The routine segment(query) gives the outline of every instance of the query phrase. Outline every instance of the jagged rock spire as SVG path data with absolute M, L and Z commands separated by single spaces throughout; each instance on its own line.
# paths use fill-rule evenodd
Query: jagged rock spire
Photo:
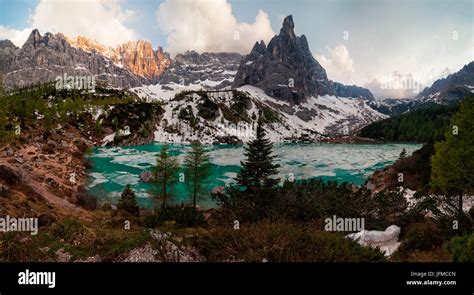
M 245 85 L 251 85 L 256 86 L 264 90 L 266 94 L 282 100 L 297 104 L 304 102 L 311 96 L 326 95 L 334 95 L 334 88 L 332 84 L 328 79 L 324 69 L 313 57 L 310 50 L 305 36 L 296 36 L 294 30 L 295 26 L 291 14 L 284 19 L 279 35 L 274 36 L 266 47 L 263 42 L 254 44 L 252 52 L 243 59 L 234 80 L 233 87 L 239 87 Z
M 282 27 L 280 31 L 280 36 L 286 36 L 290 38 L 294 38 L 295 37 L 294 28 L 295 26 L 293 20 L 292 15 L 289 15 L 284 19 Z
M 30 34 L 25 44 L 32 44 L 35 48 L 40 41 L 41 41 L 42 37 L 38 30 L 39 29 L 34 29 Z
M 266 49 L 266 46 L 263 40 L 261 40 L 259 44 L 259 42 L 256 42 L 251 51 L 251 53 L 255 53 L 264 54 Z

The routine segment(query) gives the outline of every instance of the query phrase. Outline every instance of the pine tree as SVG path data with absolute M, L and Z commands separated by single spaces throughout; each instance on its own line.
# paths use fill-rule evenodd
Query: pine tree
M 3 76 L 0 72 L 0 105 L 3 107 L 0 107 L 0 139 L 2 139 L 6 134 L 6 127 L 8 119 L 7 114 L 8 114 L 8 110 L 9 108 L 7 99 L 4 97 L 3 82 Z
M 443 194 L 442 204 L 454 209 L 461 216 L 463 216 L 463 194 L 472 194 L 474 191 L 474 147 L 473 143 L 474 133 L 474 97 L 470 96 L 463 99 L 461 103 L 460 111 L 454 115 L 451 121 L 451 127 L 445 134 L 445 141 L 439 142 L 435 144 L 435 153 L 431 160 L 432 164 L 431 187 L 435 192 Z
M 3 75 L 4 74 L 0 73 L 0 96 L 3 96 L 4 92 L 3 79 Z
M 244 147 L 246 160 L 245 162 L 241 161 L 241 169 L 236 179 L 239 185 L 243 186 L 246 190 L 255 191 L 274 188 L 279 183 L 279 179 L 273 177 L 278 173 L 279 164 L 273 164 L 276 156 L 272 154 L 273 145 L 269 139 L 265 138 L 266 132 L 263 127 L 264 126 L 260 118 L 258 121 L 256 132 L 256 138 L 249 143 L 248 146 Z
M 131 188 L 132 187 L 128 184 L 124 189 L 121 195 L 117 208 L 120 209 L 124 210 L 129 213 L 135 216 L 139 216 L 139 208 L 137 203 L 135 194 Z
M 100 120 L 98 118 L 95 122 L 94 129 L 95 134 L 99 136 L 102 135 L 103 131 L 102 128 L 102 124 Z
M 210 175 L 210 164 L 209 157 L 205 150 L 203 146 L 199 141 L 196 141 L 191 144 L 191 149 L 185 158 L 184 162 L 186 181 L 188 185 L 188 188 L 191 194 L 192 203 L 195 210 L 196 208 L 197 198 L 202 194 L 204 187 L 205 182 Z
M 162 206 L 166 208 L 166 203 L 170 196 L 169 192 L 178 181 L 178 177 L 179 165 L 176 158 L 169 155 L 169 149 L 168 145 L 164 145 L 161 150 L 155 166 L 154 177 L 153 181 L 158 185 L 158 191 L 157 198 L 162 200 Z
M 246 160 L 241 162 L 241 168 L 236 178 L 237 184 L 241 187 L 231 186 L 226 190 L 226 194 L 217 197 L 220 204 L 225 208 L 230 209 L 243 220 L 255 220 L 272 216 L 275 212 L 276 206 L 276 192 L 279 181 L 275 176 L 278 172 L 279 164 L 274 164 L 275 156 L 271 154 L 273 146 L 269 139 L 265 138 L 266 135 L 261 118 L 259 117 L 256 130 L 256 138 L 250 142 L 244 149 L 244 153 Z
M 114 128 L 114 131 L 117 132 L 118 132 L 120 128 L 119 127 L 119 123 L 117 117 L 115 116 L 112 120 L 112 124 Z
M 403 148 L 399 155 L 399 159 L 404 160 L 406 158 L 407 154 L 406 150 L 407 149 Z

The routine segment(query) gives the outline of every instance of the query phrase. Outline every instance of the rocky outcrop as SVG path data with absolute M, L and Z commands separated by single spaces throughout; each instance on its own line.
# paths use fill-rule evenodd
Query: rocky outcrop
M 19 139 L 20 144 L 3 147 L 0 153 L 0 182 L 9 186 L 10 190 L 8 198 L 12 196 L 27 195 L 42 201 L 49 206 L 54 207 L 68 214 L 82 218 L 87 218 L 91 215 L 86 211 L 77 207 L 77 190 L 85 184 L 85 166 L 82 156 L 81 148 L 73 143 L 82 136 L 74 126 L 67 125 L 49 131 L 48 138 L 44 138 L 44 130 L 39 126 L 30 126 L 23 128 Z M 86 143 L 88 148 L 93 144 L 86 139 L 81 139 Z M 58 144 L 62 141 L 68 145 Z M 42 224 L 48 222 L 42 219 Z M 57 148 L 51 148 L 53 144 Z
M 144 41 L 128 42 L 117 47 L 116 49 L 102 45 L 92 40 L 82 37 L 70 39 L 60 33 L 56 34 L 47 33 L 43 36 L 35 28 L 21 49 L 13 47 L 5 40 L 0 45 L 0 69 L 4 74 L 4 85 L 6 90 L 49 81 L 55 81 L 57 77 L 66 74 L 70 76 L 94 76 L 97 82 L 102 81 L 113 87 L 127 88 L 139 86 L 146 84 L 156 83 L 170 63 L 170 58 L 160 47 L 155 52 L 149 42 Z
M 0 40 L 0 73 L 7 73 L 12 62 L 17 54 L 19 50 L 19 48 L 14 45 L 11 41 L 7 40 Z
M 162 257 L 164 262 L 201 262 L 205 259 L 200 255 L 196 249 L 188 246 L 181 245 L 177 241 L 177 237 L 174 237 L 171 233 L 167 232 L 163 232 L 156 230 L 150 230 L 150 235 L 155 241 L 158 246 L 158 250 Z
M 151 43 L 146 41 L 138 41 L 134 42 L 128 42 L 118 46 L 116 50 L 118 57 L 118 62 L 120 63 L 135 74 L 147 78 L 152 83 L 156 83 L 165 70 L 169 65 L 171 61 L 169 55 L 160 47 L 155 51 L 152 47 Z
M 194 51 L 188 51 L 182 54 L 178 54 L 172 62 L 168 69 L 164 72 L 159 82 L 164 85 L 172 83 L 179 84 L 186 86 L 190 84 L 197 84 L 201 83 L 210 85 L 213 88 L 219 89 L 230 86 L 239 67 L 242 56 L 237 53 L 203 53 L 201 54 Z
M 64 35 L 47 33 L 42 37 L 38 30 L 34 30 L 13 60 L 9 68 L 8 72 L 4 74 L 4 86 L 6 90 L 50 81 L 55 81 L 58 76 L 63 77 L 65 73 L 68 76 L 94 76 L 97 81 L 103 81 L 113 86 L 125 88 L 136 86 L 146 83 L 146 79 L 136 76 L 128 70 L 117 66 L 110 60 L 100 54 L 85 51 L 70 45 Z
M 146 183 L 151 182 L 151 181 L 153 178 L 153 173 L 150 171 L 142 171 L 139 176 L 141 181 Z
M 105 46 L 95 41 L 79 35 L 76 39 L 67 39 L 69 43 L 75 47 L 85 51 L 98 53 L 110 59 L 116 64 L 126 68 L 136 75 L 143 77 L 149 80 L 150 83 L 156 83 L 158 79 L 169 65 L 171 61 L 169 54 L 163 51 L 161 47 L 154 51 L 150 42 L 141 40 L 135 41 L 130 41 L 113 48 L 109 46 Z
M 345 85 L 337 82 L 333 82 L 335 93 L 337 96 L 342 97 L 359 98 L 372 101 L 376 99 L 374 97 L 373 95 L 370 91 L 369 89 L 361 87 L 354 85 Z
M 211 191 L 211 195 L 215 197 L 219 196 L 224 195 L 225 191 L 225 187 L 221 186 L 216 186 L 218 187 L 214 187 Z
M 468 94 L 474 92 L 474 60 L 457 72 L 449 75 L 445 78 L 440 79 L 434 82 L 431 86 L 426 88 L 417 95 L 416 100 L 422 102 L 448 103 L 452 101 L 456 101 L 461 99 Z
M 296 36 L 294 29 L 294 23 L 291 15 L 285 18 L 281 29 L 279 35 L 273 37 L 267 46 L 262 42 L 255 44 L 251 52 L 242 60 L 234 81 L 233 87 L 239 87 L 245 85 L 252 85 L 263 89 L 267 95 L 292 103 L 300 103 L 306 101 L 310 96 L 327 95 L 334 95 L 335 93 L 332 82 L 328 80 L 325 69 L 315 60 L 310 51 L 307 40 L 305 36 Z
M 161 262 L 160 260 L 156 258 L 158 251 L 153 249 L 151 245 L 149 243 L 144 246 L 137 248 L 131 250 L 126 258 L 125 258 L 124 262 Z

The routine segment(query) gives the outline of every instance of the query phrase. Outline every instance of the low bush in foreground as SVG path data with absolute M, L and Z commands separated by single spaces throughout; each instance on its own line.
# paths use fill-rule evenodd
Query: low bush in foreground
M 196 210 L 191 206 L 187 206 L 177 205 L 175 206 L 168 206 L 163 208 L 157 209 L 155 213 L 151 215 L 143 217 L 142 222 L 143 226 L 147 228 L 155 228 L 161 226 L 166 221 L 173 221 L 179 226 L 185 226 L 190 227 L 198 225 L 205 225 L 204 215 L 202 211 Z
M 469 236 L 455 237 L 448 243 L 447 248 L 451 255 L 453 262 L 474 262 L 474 235 L 467 235 Z
M 274 222 L 266 220 L 256 223 L 240 225 L 240 229 L 235 229 L 231 223 L 228 227 L 221 226 L 213 228 L 205 234 L 195 237 L 193 241 L 194 246 L 210 261 L 233 261 L 260 262 L 264 260 L 276 262 L 352 262 L 375 261 L 385 261 L 384 254 L 377 249 L 364 247 L 353 241 L 339 234 L 320 231 L 308 226 L 297 225 L 285 222 Z
M 410 228 L 402 240 L 402 242 L 396 253 L 394 255 L 394 259 L 405 260 L 409 258 L 412 253 L 417 252 L 428 251 L 432 251 L 444 243 L 444 239 L 442 233 L 433 223 L 428 222 L 424 223 L 415 224 Z

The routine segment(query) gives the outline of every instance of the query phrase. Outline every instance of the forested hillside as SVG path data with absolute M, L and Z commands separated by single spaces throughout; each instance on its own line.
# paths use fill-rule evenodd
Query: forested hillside
M 388 141 L 411 141 L 420 142 L 437 141 L 443 138 L 443 135 L 449 123 L 451 116 L 459 110 L 459 103 L 454 103 L 449 105 L 431 104 L 419 109 L 412 111 L 370 124 L 361 129 L 358 134 L 359 136 Z

